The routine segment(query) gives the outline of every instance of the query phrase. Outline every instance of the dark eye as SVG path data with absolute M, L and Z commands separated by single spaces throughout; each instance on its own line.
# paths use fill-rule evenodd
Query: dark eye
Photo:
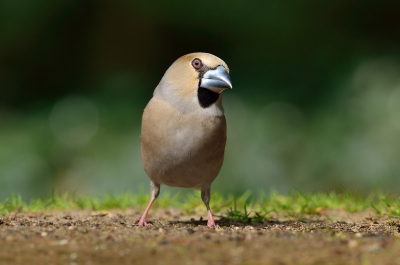
M 195 69 L 199 69 L 202 65 L 202 63 L 200 59 L 197 58 L 192 61 L 192 65 Z

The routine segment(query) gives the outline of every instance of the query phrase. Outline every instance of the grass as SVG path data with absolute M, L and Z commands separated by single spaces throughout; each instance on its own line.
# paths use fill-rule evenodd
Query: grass
M 380 201 L 380 205 L 376 205 L 372 204 L 372 206 L 375 210 L 377 214 L 382 214 L 387 215 L 391 217 L 400 218 L 400 197 L 390 196 L 382 196 Z
M 225 196 L 216 192 L 212 193 L 211 207 L 214 212 L 223 212 L 220 218 L 242 222 L 260 222 L 269 218 L 270 214 L 274 212 L 295 217 L 306 214 L 318 214 L 328 209 L 340 209 L 349 212 L 357 212 L 371 210 L 377 214 L 400 218 L 400 198 L 393 196 L 387 196 L 380 192 L 376 192 L 366 197 L 351 192 L 305 193 L 294 191 L 284 196 L 275 191 L 271 191 L 269 195 L 261 192 L 256 195 L 246 191 L 242 196 L 236 197 L 231 195 Z M 118 194 L 111 194 L 99 197 L 79 196 L 74 193 L 59 193 L 53 190 L 52 197 L 45 199 L 34 199 L 27 202 L 23 201 L 20 195 L 14 195 L 0 204 L 0 214 L 6 215 L 12 212 L 22 213 L 32 211 L 43 211 L 77 209 L 88 209 L 98 211 L 112 209 L 125 209 L 138 206 L 145 207 L 149 199 L 149 195 L 128 193 Z M 200 198 L 200 191 L 195 191 L 185 195 L 179 194 L 173 195 L 167 192 L 162 193 L 155 203 L 153 207 L 177 207 L 182 209 L 186 212 L 204 211 L 204 205 Z

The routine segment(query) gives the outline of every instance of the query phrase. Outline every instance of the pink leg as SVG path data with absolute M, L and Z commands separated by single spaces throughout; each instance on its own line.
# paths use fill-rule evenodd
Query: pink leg
M 149 222 L 148 223 L 147 216 L 149 211 L 153 203 L 158 196 L 160 191 L 160 185 L 155 183 L 151 181 L 151 198 L 143 214 L 139 220 L 137 224 L 139 226 L 149 226 L 153 225 Z
M 147 217 L 149 211 L 151 207 L 151 206 L 155 200 L 155 198 L 151 198 L 149 203 L 146 208 L 143 214 L 137 224 L 139 226 L 151 226 L 152 224 L 148 222 Z
M 213 217 L 212 214 L 211 210 L 209 206 L 210 196 L 210 187 L 206 187 L 208 188 L 203 188 L 201 191 L 201 197 L 203 201 L 204 202 L 207 209 L 208 219 L 207 226 L 210 227 L 218 227 L 215 222 Z
M 210 227 L 218 227 L 215 222 L 213 218 L 212 212 L 211 211 L 208 205 L 206 205 L 207 209 L 208 219 L 207 226 Z

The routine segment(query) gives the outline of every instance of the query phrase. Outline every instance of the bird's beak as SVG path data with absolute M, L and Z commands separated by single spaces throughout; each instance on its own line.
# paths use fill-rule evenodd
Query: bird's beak
M 206 88 L 214 92 L 219 93 L 228 88 L 232 88 L 230 77 L 226 70 L 224 66 L 218 66 L 217 68 L 212 70 L 208 70 L 203 76 L 200 83 L 200 87 Z

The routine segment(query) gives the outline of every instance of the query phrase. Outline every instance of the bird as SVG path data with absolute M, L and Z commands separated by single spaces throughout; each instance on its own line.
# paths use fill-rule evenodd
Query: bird
M 175 187 L 200 189 L 202 200 L 206 206 L 208 218 L 207 227 L 217 227 L 209 205 L 211 185 L 219 173 L 223 163 L 227 136 L 226 120 L 222 103 L 222 91 L 232 88 L 228 65 L 223 60 L 209 53 L 198 52 L 185 55 L 177 59 L 167 70 L 154 91 L 153 96 L 148 103 L 143 112 L 140 139 L 141 137 L 141 156 L 144 169 L 150 179 L 150 200 L 143 214 L 137 223 L 138 226 L 151 226 L 152 224 L 147 218 L 151 206 L 160 193 L 160 185 Z

